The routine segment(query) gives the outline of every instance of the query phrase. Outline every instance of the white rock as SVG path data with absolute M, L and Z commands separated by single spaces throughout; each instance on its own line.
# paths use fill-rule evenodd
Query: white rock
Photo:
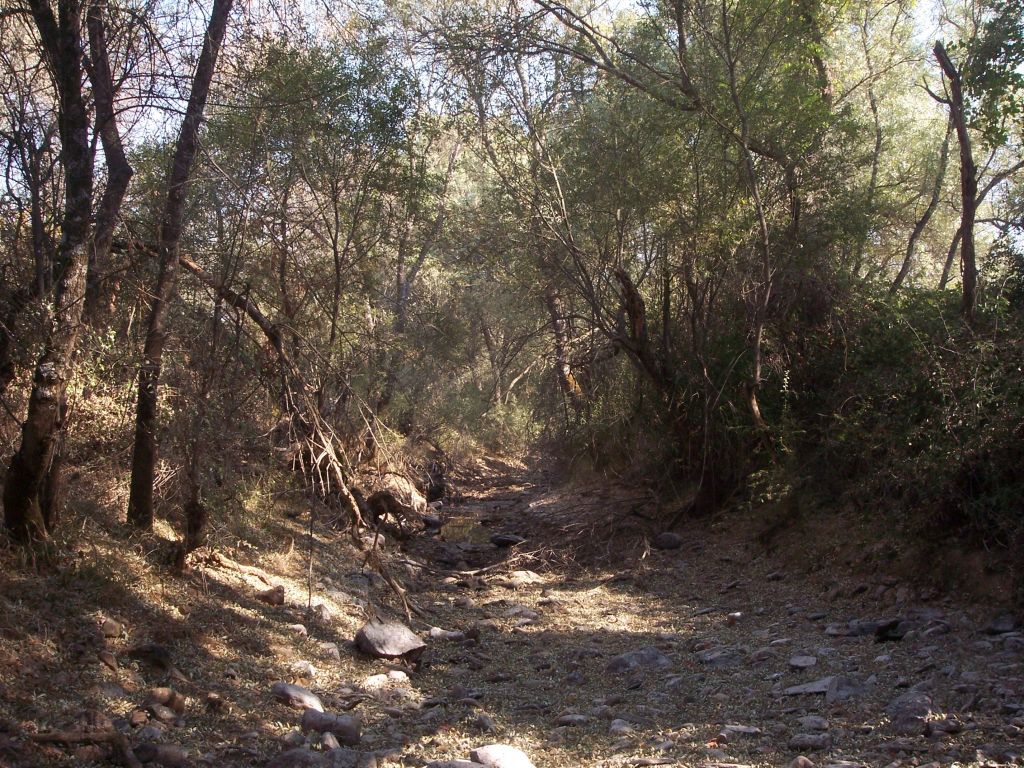
M 477 748 L 471 751 L 470 756 L 472 760 L 489 768 L 536 768 L 525 753 L 512 746 L 500 744 L 493 744 Z

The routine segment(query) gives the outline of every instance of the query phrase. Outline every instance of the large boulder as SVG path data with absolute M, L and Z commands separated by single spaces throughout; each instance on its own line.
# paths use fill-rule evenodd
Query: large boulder
M 398 622 L 372 619 L 356 632 L 355 643 L 358 650 L 365 654 L 376 658 L 403 659 L 414 664 L 418 662 L 426 646 L 422 639 L 406 626 Z

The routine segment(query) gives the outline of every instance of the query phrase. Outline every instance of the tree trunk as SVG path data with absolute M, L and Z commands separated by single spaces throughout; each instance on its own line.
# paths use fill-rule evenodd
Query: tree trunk
M 30 6 L 59 100 L 58 120 L 65 179 L 65 196 L 61 238 L 56 260 L 58 279 L 51 324 L 41 357 L 36 368 L 26 418 L 22 426 L 21 442 L 9 466 L 3 493 L 5 523 L 14 539 L 23 542 L 42 540 L 48 536 L 47 520 L 54 521 L 53 509 L 42 506 L 52 501 L 49 493 L 42 499 L 44 486 L 55 479 L 48 477 L 62 419 L 64 397 L 80 328 L 88 254 L 93 176 L 93 158 L 90 147 L 88 114 L 82 88 L 81 37 L 81 8 L 70 0 L 61 1 L 57 19 L 46 0 L 30 0 Z
M 933 52 L 949 84 L 950 96 L 947 102 L 958 139 L 960 154 L 962 212 L 960 229 L 960 252 L 962 279 L 961 315 L 968 324 L 973 324 L 976 309 L 978 272 L 976 262 L 974 227 L 977 205 L 977 170 L 973 157 L 970 137 L 965 114 L 961 78 L 941 42 L 936 41 Z
M 909 273 L 912 265 L 918 239 L 920 238 L 938 205 L 945 176 L 948 159 L 949 142 L 953 126 L 952 120 L 947 124 L 947 129 L 940 153 L 940 164 L 927 208 L 921 217 L 916 223 L 908 241 L 905 257 L 902 265 L 889 291 L 889 295 L 894 295 L 899 289 Z
M 545 291 L 545 300 L 551 320 L 555 354 L 555 364 L 559 385 L 564 398 L 572 408 L 577 417 L 583 410 L 583 399 L 581 390 L 573 374 L 569 356 L 569 334 L 561 296 L 556 287 L 549 284 Z
M 95 327 L 101 326 L 110 312 L 109 290 L 106 281 L 113 236 L 122 205 L 133 171 L 127 160 L 118 128 L 114 106 L 114 88 L 102 16 L 103 4 L 95 3 L 89 6 L 87 17 L 91 64 L 89 71 L 96 110 L 96 126 L 102 143 L 108 178 L 96 217 L 96 227 L 89 259 L 85 303 L 85 317 Z
M 14 333 L 19 316 L 32 298 L 34 292 L 30 289 L 23 288 L 11 293 L 3 318 L 0 322 L 0 397 L 4 396 L 8 387 L 16 376 L 12 347 L 15 341 Z
M 939 289 L 943 290 L 947 287 L 953 263 L 956 257 L 962 236 L 962 232 L 959 226 L 950 243 L 939 282 Z
M 153 525 L 153 489 L 157 456 L 156 438 L 158 393 L 163 351 L 167 333 L 167 319 L 176 284 L 185 199 L 198 144 L 200 128 L 220 46 L 224 37 L 233 0 L 215 0 L 193 81 L 189 99 L 168 178 L 166 202 L 160 228 L 159 244 L 160 272 L 150 308 L 149 323 L 139 375 L 135 438 L 132 461 L 132 472 L 127 517 L 130 524 L 148 530 Z

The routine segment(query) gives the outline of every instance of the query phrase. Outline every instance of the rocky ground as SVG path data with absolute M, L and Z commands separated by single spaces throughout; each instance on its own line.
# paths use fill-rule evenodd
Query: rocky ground
M 441 533 L 378 545 L 388 578 L 381 578 L 341 533 L 317 529 L 310 548 L 301 520 L 279 514 L 260 550 L 238 544 L 199 553 L 187 577 L 163 575 L 140 543 L 97 535 L 56 573 L 36 572 L 6 552 L 8 580 L 0 591 L 0 765 L 327 766 L 641 766 L 991 766 L 1024 764 L 1024 637 L 1014 617 L 988 605 L 961 603 L 900 582 L 877 563 L 856 573 L 832 564 L 798 569 L 790 554 L 771 556 L 732 525 L 685 524 L 667 535 L 658 529 L 649 496 L 633 489 L 570 491 L 549 486 L 544 476 L 502 467 L 440 509 Z M 386 658 L 374 658 L 374 641 L 353 642 L 361 626 L 377 619 L 402 622 L 416 633 Z M 407 618 L 390 580 L 405 587 L 413 613 Z

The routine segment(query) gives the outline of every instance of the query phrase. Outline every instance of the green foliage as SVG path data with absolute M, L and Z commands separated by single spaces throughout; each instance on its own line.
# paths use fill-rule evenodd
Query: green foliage
M 990 146 L 1000 146 L 1006 143 L 1010 130 L 1024 128 L 1024 17 L 1019 0 L 991 0 L 991 7 L 982 26 L 973 38 L 957 46 L 964 55 L 963 75 L 969 98 L 969 108 L 973 125 L 981 131 Z
M 1010 545 L 1024 528 L 1018 501 L 1024 489 L 1019 433 L 1023 424 L 1024 380 L 1019 373 L 1024 344 L 1024 318 L 1018 312 L 989 317 L 988 335 L 972 339 L 956 320 L 956 306 L 948 295 L 918 292 L 896 305 L 872 303 L 862 312 L 846 316 L 846 339 L 831 358 L 823 356 L 816 365 L 825 368 L 814 383 L 825 387 L 809 399 L 797 398 L 802 423 L 811 424 L 808 411 L 832 411 L 809 433 L 800 450 L 815 466 L 814 478 L 832 497 L 872 511 L 874 517 L 935 541 L 959 535 L 990 544 Z M 797 387 L 803 390 L 810 383 L 805 370 Z

